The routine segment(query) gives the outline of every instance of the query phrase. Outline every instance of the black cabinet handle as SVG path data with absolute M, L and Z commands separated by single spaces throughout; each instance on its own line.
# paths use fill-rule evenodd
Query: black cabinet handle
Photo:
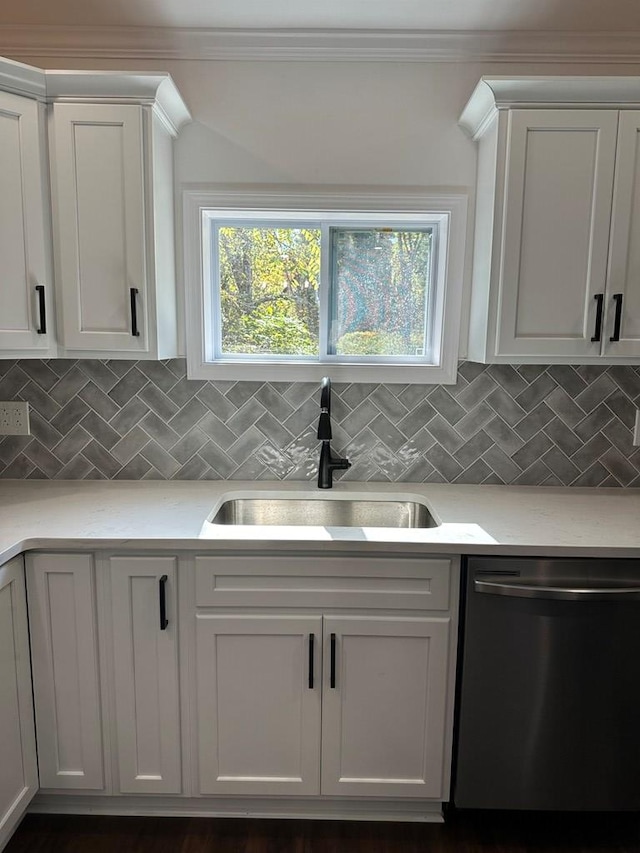
M 597 303 L 595 326 L 594 334 L 591 339 L 592 342 L 599 342 L 601 338 L 603 314 L 604 300 L 604 294 L 597 294 L 593 296 Z
M 613 334 L 610 338 L 610 342 L 615 342 L 620 341 L 620 337 L 622 313 L 623 293 L 618 293 L 613 295 L 613 298 L 616 304 L 614 323 L 614 330 Z
M 315 637 L 313 633 L 310 633 L 309 638 L 309 650 L 308 673 L 308 685 L 309 689 L 314 689 L 314 649 Z
M 46 326 L 46 310 L 45 289 L 44 285 L 36 285 L 35 289 L 38 295 L 39 315 L 40 324 L 36 334 L 46 334 L 47 329 Z
M 166 617 L 166 584 L 168 580 L 168 575 L 163 575 L 159 581 L 159 599 L 160 621 L 160 630 L 164 631 L 167 627 L 169 623 Z
M 137 319 L 137 300 L 138 288 L 130 288 L 130 297 L 131 319 L 131 334 L 136 337 L 140 335 Z
M 330 638 L 330 686 L 332 689 L 336 687 L 336 633 L 331 633 Z

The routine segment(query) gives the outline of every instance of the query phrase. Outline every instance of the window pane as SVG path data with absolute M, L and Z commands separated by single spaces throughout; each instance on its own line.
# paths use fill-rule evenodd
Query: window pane
M 424 356 L 428 345 L 426 338 L 427 314 L 430 298 L 432 228 L 420 230 L 386 229 L 335 229 L 331 230 L 333 267 L 330 354 L 361 356 Z
M 318 295 L 320 267 L 320 229 L 265 227 L 223 226 L 218 230 L 222 347 L 222 355 L 245 354 L 317 356 L 319 320 Z

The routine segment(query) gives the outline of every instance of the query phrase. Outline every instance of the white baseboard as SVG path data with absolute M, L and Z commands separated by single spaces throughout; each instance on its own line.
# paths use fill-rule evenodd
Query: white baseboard
M 67 793 L 57 794 L 37 794 L 29 808 L 29 813 L 84 814 L 138 816 L 241 817 L 246 818 L 311 819 L 367 821 L 442 822 L 442 803 L 419 800 L 405 800 L 401 801 L 327 798 L 255 798 L 211 797 L 201 798 L 124 796 L 120 797 L 88 796 L 72 796 Z

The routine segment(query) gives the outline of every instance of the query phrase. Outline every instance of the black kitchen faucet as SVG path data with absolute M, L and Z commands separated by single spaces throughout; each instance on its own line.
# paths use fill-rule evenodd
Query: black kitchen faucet
M 333 488 L 333 470 L 344 470 L 350 468 L 351 464 L 348 459 L 339 457 L 334 454 L 330 444 L 332 436 L 330 413 L 331 413 L 331 382 L 329 378 L 324 376 L 321 387 L 321 407 L 317 433 L 317 438 L 322 441 L 318 473 L 318 488 L 325 489 Z

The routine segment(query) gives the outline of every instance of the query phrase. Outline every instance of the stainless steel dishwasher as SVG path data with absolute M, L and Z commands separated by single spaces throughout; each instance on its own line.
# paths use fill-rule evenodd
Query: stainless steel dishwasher
M 457 807 L 476 808 L 572 810 L 640 810 L 640 560 L 472 558 L 467 560 L 457 721 L 453 800 Z

